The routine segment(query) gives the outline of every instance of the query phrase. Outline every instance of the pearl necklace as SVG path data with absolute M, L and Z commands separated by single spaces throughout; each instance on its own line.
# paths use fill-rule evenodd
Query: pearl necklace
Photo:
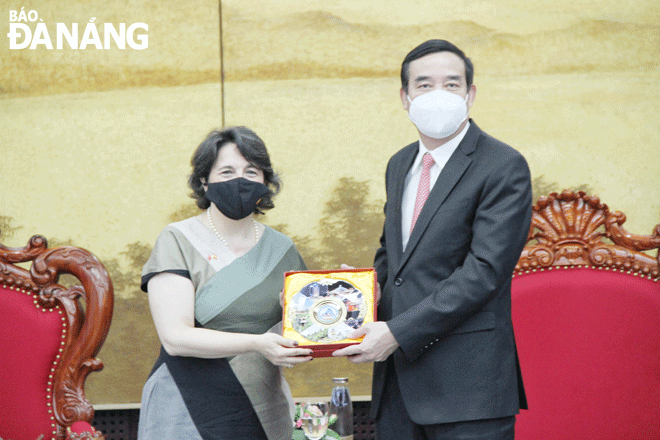
M 212 220 L 210 212 L 211 208 L 210 205 L 207 211 L 207 218 L 211 227 L 211 228 L 214 233 L 221 241 L 227 248 L 231 249 L 229 245 L 225 239 L 218 233 Z M 253 223 L 255 236 L 255 244 L 258 243 L 258 228 L 256 220 L 252 217 L 251 219 Z

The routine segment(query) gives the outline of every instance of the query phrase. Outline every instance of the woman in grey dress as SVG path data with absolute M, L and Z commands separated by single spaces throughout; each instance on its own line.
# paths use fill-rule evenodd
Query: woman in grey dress
M 285 271 L 305 269 L 305 265 L 292 242 L 288 237 L 256 221 L 255 215 L 273 207 L 272 199 L 279 189 L 280 182 L 273 170 L 263 141 L 252 131 L 242 126 L 210 133 L 195 151 L 191 161 L 193 170 L 188 182 L 199 207 L 205 210 L 199 215 L 167 226 L 160 234 L 142 274 L 142 289 L 148 293 L 150 307 L 162 349 L 143 391 L 138 434 L 140 440 L 186 439 L 221 440 L 249 439 L 290 440 L 292 427 L 290 391 L 280 372 L 281 365 L 289 367 L 311 360 L 311 350 L 298 348 L 295 342 L 278 334 L 282 313 L 279 297 Z

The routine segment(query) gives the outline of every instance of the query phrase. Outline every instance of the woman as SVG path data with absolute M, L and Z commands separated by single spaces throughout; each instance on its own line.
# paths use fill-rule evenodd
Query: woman
M 139 427 L 140 440 L 189 439 L 291 439 L 290 391 L 280 372 L 279 366 L 289 367 L 311 360 L 311 350 L 296 348 L 296 342 L 278 335 L 273 329 L 281 320 L 282 311 L 279 299 L 284 271 L 305 269 L 304 264 L 290 238 L 254 220 L 255 215 L 273 207 L 273 197 L 280 188 L 279 178 L 273 171 L 264 143 L 255 133 L 244 127 L 211 132 L 194 153 L 191 162 L 193 170 L 188 182 L 202 214 L 167 226 L 159 236 L 142 274 L 142 289 L 147 291 L 155 326 L 162 345 L 160 355 L 143 390 Z

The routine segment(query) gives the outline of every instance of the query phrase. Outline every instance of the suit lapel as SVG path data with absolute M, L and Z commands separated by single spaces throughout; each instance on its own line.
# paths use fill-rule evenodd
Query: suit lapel
M 476 143 L 482 131 L 470 120 L 471 124 L 467 133 L 442 170 L 420 214 L 398 265 L 394 266 L 397 273 L 408 259 L 418 244 L 436 212 L 440 207 L 473 160 L 469 156 L 476 148 Z M 398 198 L 399 206 L 399 217 L 401 217 L 401 200 Z M 402 246 L 402 241 L 399 241 L 399 246 Z
M 394 243 L 394 252 L 388 252 L 388 258 L 392 258 L 390 264 L 394 267 L 398 267 L 398 262 L 402 253 L 402 199 L 406 177 L 417 155 L 420 143 L 416 142 L 406 147 L 406 150 L 399 163 L 394 175 L 392 177 L 395 183 L 394 204 L 392 222 L 393 226 L 387 229 L 388 233 L 386 237 L 387 243 Z

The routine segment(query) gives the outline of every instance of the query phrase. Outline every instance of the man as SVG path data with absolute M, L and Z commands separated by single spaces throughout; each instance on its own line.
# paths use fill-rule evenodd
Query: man
M 383 233 L 374 262 L 382 292 L 378 310 L 378 322 L 366 324 L 354 333 L 354 337 L 366 336 L 361 343 L 335 352 L 334 356 L 346 356 L 354 362 L 374 362 L 372 417 L 376 418 L 378 439 L 514 439 L 515 416 L 526 404 L 511 322 L 511 275 L 527 238 L 531 216 L 531 187 L 529 170 L 525 160 L 517 151 L 484 133 L 467 115 L 476 97 L 472 63 L 458 47 L 444 40 L 430 40 L 413 49 L 405 58 L 401 71 L 402 87 L 400 94 L 403 106 L 418 129 L 420 139 L 397 152 L 389 162 L 386 174 L 386 216 Z

